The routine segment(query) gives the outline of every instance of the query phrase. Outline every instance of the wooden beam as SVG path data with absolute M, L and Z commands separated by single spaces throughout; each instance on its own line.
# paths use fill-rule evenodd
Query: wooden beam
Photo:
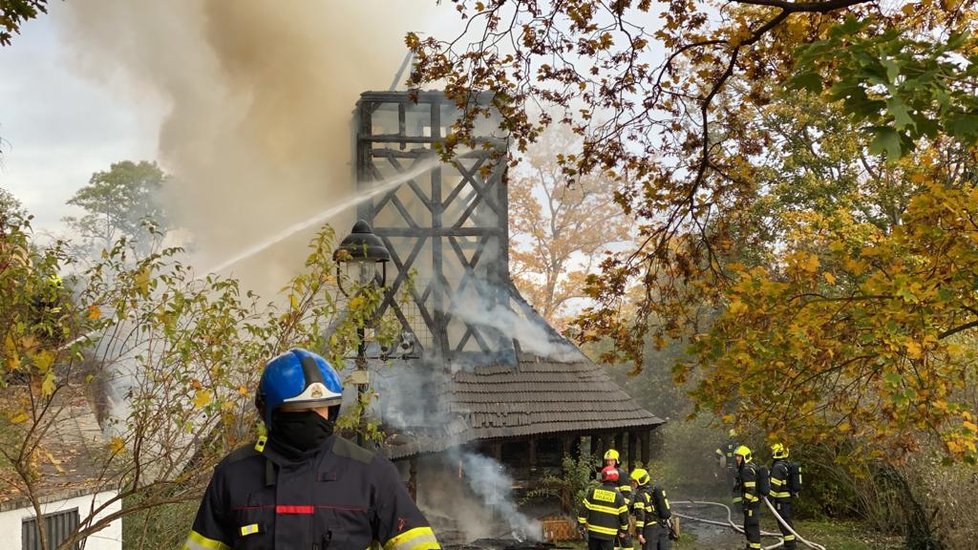
M 628 466 L 629 471 L 638 467 L 637 464 L 640 460 L 639 455 L 640 455 L 638 447 L 638 434 L 634 431 L 630 431 L 627 433 L 628 439 Z M 644 468 L 644 460 L 642 463 Z
M 644 465 L 648 465 L 651 460 L 650 443 L 650 430 L 644 430 L 640 433 L 641 447 L 641 459 Z
M 411 497 L 417 503 L 418 477 L 417 456 L 412 456 L 409 460 L 409 469 L 408 490 Z

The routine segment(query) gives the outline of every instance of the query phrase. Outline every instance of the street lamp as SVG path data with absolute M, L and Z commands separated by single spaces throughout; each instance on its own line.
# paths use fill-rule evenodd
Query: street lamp
M 350 234 L 345 237 L 334 252 L 333 258 L 337 265 L 337 282 L 340 290 L 345 296 L 350 297 L 343 285 L 343 267 L 347 269 L 347 276 L 352 275 L 361 286 L 377 284 L 382 290 L 386 284 L 386 266 L 392 257 L 383 242 L 372 230 L 369 224 L 363 220 L 358 220 L 354 226 Z M 356 328 L 359 341 L 356 360 L 356 370 L 351 379 L 358 389 L 359 420 L 358 424 L 357 443 L 363 445 L 363 434 L 366 427 L 365 396 L 369 381 L 366 356 L 365 328 L 362 324 Z

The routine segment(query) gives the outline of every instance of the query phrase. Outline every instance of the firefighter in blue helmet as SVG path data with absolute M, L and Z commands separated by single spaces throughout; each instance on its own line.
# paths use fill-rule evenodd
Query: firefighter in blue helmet
M 332 433 L 342 398 L 342 386 L 336 371 L 320 356 L 302 349 L 293 349 L 266 363 L 255 401 L 261 417 L 268 429 L 268 438 L 260 437 L 256 443 L 233 451 L 216 467 L 183 550 L 224 550 L 234 548 L 291 549 L 363 549 L 379 543 L 386 550 L 427 550 L 440 548 L 431 527 L 410 497 L 395 467 L 387 460 Z

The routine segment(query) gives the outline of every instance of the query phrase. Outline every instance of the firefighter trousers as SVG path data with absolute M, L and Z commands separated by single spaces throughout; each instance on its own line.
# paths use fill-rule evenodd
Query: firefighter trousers
M 774 504 L 776 510 L 788 525 L 793 527 L 791 501 L 789 500 L 777 500 Z M 796 538 L 787 527 L 779 522 L 779 527 L 784 539 L 784 550 L 795 550 L 797 546 Z
M 761 547 L 761 540 L 759 520 L 758 507 L 749 507 L 744 510 L 744 524 L 743 526 L 747 542 L 746 549 L 751 550 L 759 550 Z
M 672 546 L 672 542 L 669 536 L 669 527 L 657 522 L 650 526 L 646 527 L 644 534 L 646 541 L 641 550 L 671 550 Z
M 588 550 L 613 550 L 615 545 L 615 539 L 599 539 L 593 536 L 589 536 L 587 544 Z

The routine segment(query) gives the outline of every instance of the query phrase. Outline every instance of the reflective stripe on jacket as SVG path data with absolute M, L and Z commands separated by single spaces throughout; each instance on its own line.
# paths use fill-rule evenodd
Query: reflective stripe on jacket
M 789 474 L 787 462 L 781 459 L 778 459 L 773 462 L 770 472 L 770 479 L 771 487 L 769 495 L 772 499 L 779 501 L 791 499 L 791 494 L 788 487 L 788 482 Z
M 609 481 L 590 490 L 582 502 L 582 508 L 577 521 L 582 525 L 586 524 L 589 536 L 597 539 L 608 540 L 614 539 L 618 532 L 628 530 L 628 507 L 623 496 L 617 489 L 616 482 Z

